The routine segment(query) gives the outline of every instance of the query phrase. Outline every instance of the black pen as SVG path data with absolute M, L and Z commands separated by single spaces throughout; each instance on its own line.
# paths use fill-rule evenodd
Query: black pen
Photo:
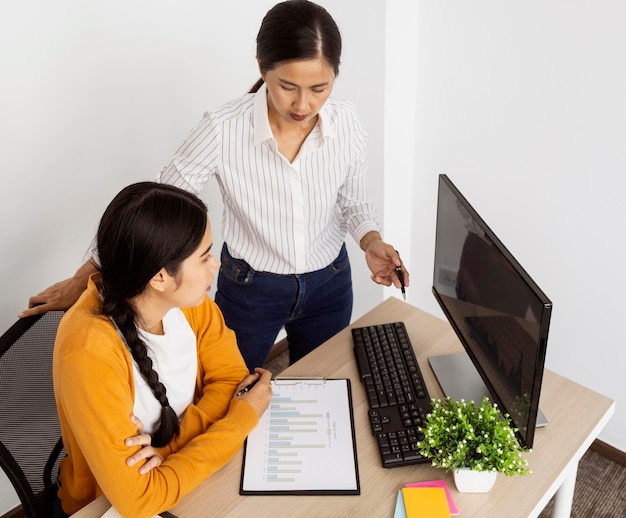
M 236 393 L 236 396 L 240 396 L 251 390 L 252 387 L 259 381 L 260 377 L 258 378 L 241 389 Z
M 396 272 L 400 282 L 402 295 L 405 302 L 406 300 L 406 296 L 403 272 L 402 266 L 398 266 L 397 268 L 396 266 Z M 396 249 L 396 252 L 399 257 L 399 253 Z

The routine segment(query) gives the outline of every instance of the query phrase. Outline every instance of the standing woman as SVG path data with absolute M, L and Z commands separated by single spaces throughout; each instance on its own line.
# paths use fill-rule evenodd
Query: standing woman
M 382 240 L 366 185 L 366 136 L 352 105 L 330 97 L 340 64 L 341 38 L 337 25 L 325 8 L 306 0 L 290 0 L 275 5 L 264 17 L 257 38 L 257 57 L 261 78 L 248 94 L 206 114 L 161 173 L 160 181 L 198 192 L 212 174 L 217 177 L 224 203 L 221 267 L 216 298 L 228 326 L 234 329 L 248 368 L 262 366 L 282 326 L 286 330 L 292 364 L 350 323 L 353 299 L 350 265 L 344 241 L 348 231 L 361 246 L 375 282 L 400 285 L 394 269 L 402 264 L 393 247 Z M 408 285 L 408 273 L 404 271 L 404 280 Z
M 216 299 L 228 326 L 234 329 L 241 352 L 250 370 L 262 366 L 281 328 L 286 330 L 292 364 L 350 323 L 353 299 L 350 264 L 344 244 L 348 231 L 364 251 L 373 282 L 401 287 L 396 268 L 401 267 L 404 284 L 409 285 L 409 276 L 393 247 L 383 241 L 366 185 L 367 137 L 352 104 L 330 98 L 339 68 L 342 44 L 338 27 L 326 9 L 308 0 L 288 0 L 273 7 L 264 17 L 257 38 L 257 57 L 261 78 L 248 94 L 206 114 L 160 174 L 159 181 L 199 193 L 210 176 L 216 176 L 224 201 L 222 262 Z M 85 278 L 95 268 L 92 260 L 79 269 L 73 277 L 52 286 L 29 301 L 30 308 L 20 316 L 69 307 L 85 285 Z
M 234 333 L 225 326 L 221 313 L 207 294 L 219 264 L 211 252 L 212 236 L 205 206 L 196 196 L 172 186 L 149 182 L 131 185 L 120 192 L 107 208 L 98 227 L 97 244 L 101 273 L 91 277 L 86 291 L 65 315 L 58 330 L 53 359 L 53 381 L 66 456 L 61 463 L 58 494 L 62 510 L 57 505 L 56 516 L 68 516 L 103 494 L 123 516 L 150 517 L 170 508 L 214 472 L 221 468 L 240 448 L 271 400 L 270 373 L 260 368 L 250 375 L 236 344 Z M 254 381 L 260 381 L 242 396 L 235 395 L 241 387 Z

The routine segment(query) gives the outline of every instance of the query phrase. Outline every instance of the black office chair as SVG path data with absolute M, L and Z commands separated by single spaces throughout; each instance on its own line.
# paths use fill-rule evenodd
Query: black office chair
M 63 312 L 56 311 L 21 319 L 15 323 L 0 339 L 0 463 L 16 491 L 27 518 L 50 518 L 55 497 L 59 461 L 64 456 L 59 423 L 52 383 L 52 352 L 57 329 Z

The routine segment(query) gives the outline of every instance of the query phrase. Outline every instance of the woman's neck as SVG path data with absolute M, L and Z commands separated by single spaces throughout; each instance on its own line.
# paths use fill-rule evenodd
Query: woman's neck
M 138 321 L 137 326 L 144 331 L 150 334 L 157 335 L 164 335 L 163 323 L 162 319 L 156 322 L 149 322 L 141 318 Z
M 278 149 L 281 154 L 291 162 L 296 158 L 302 145 L 315 126 L 317 122 L 319 115 L 312 119 L 310 123 L 304 126 L 290 124 L 274 115 L 271 106 L 268 110 L 268 117 L 270 126 L 273 136 L 277 143 Z
M 156 335 L 164 335 L 163 318 L 167 312 L 172 308 L 163 306 L 156 300 L 148 294 L 144 293 L 136 297 L 133 301 L 136 311 L 137 318 L 136 323 L 137 327 L 148 333 Z

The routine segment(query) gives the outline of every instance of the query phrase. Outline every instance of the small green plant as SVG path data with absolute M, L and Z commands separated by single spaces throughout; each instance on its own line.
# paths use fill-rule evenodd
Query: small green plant
M 526 460 L 520 455 L 529 449 L 520 446 L 515 436 L 515 430 L 511 427 L 508 413 L 503 415 L 496 406 L 486 396 L 478 407 L 473 401 L 467 402 L 463 400 L 456 401 L 448 397 L 444 399 L 432 399 L 432 412 L 427 415 L 425 425 L 421 429 L 425 439 L 418 442 L 418 447 L 423 455 L 431 459 L 434 466 L 450 469 L 459 468 L 468 468 L 478 471 L 498 471 L 510 476 L 531 473 Z

